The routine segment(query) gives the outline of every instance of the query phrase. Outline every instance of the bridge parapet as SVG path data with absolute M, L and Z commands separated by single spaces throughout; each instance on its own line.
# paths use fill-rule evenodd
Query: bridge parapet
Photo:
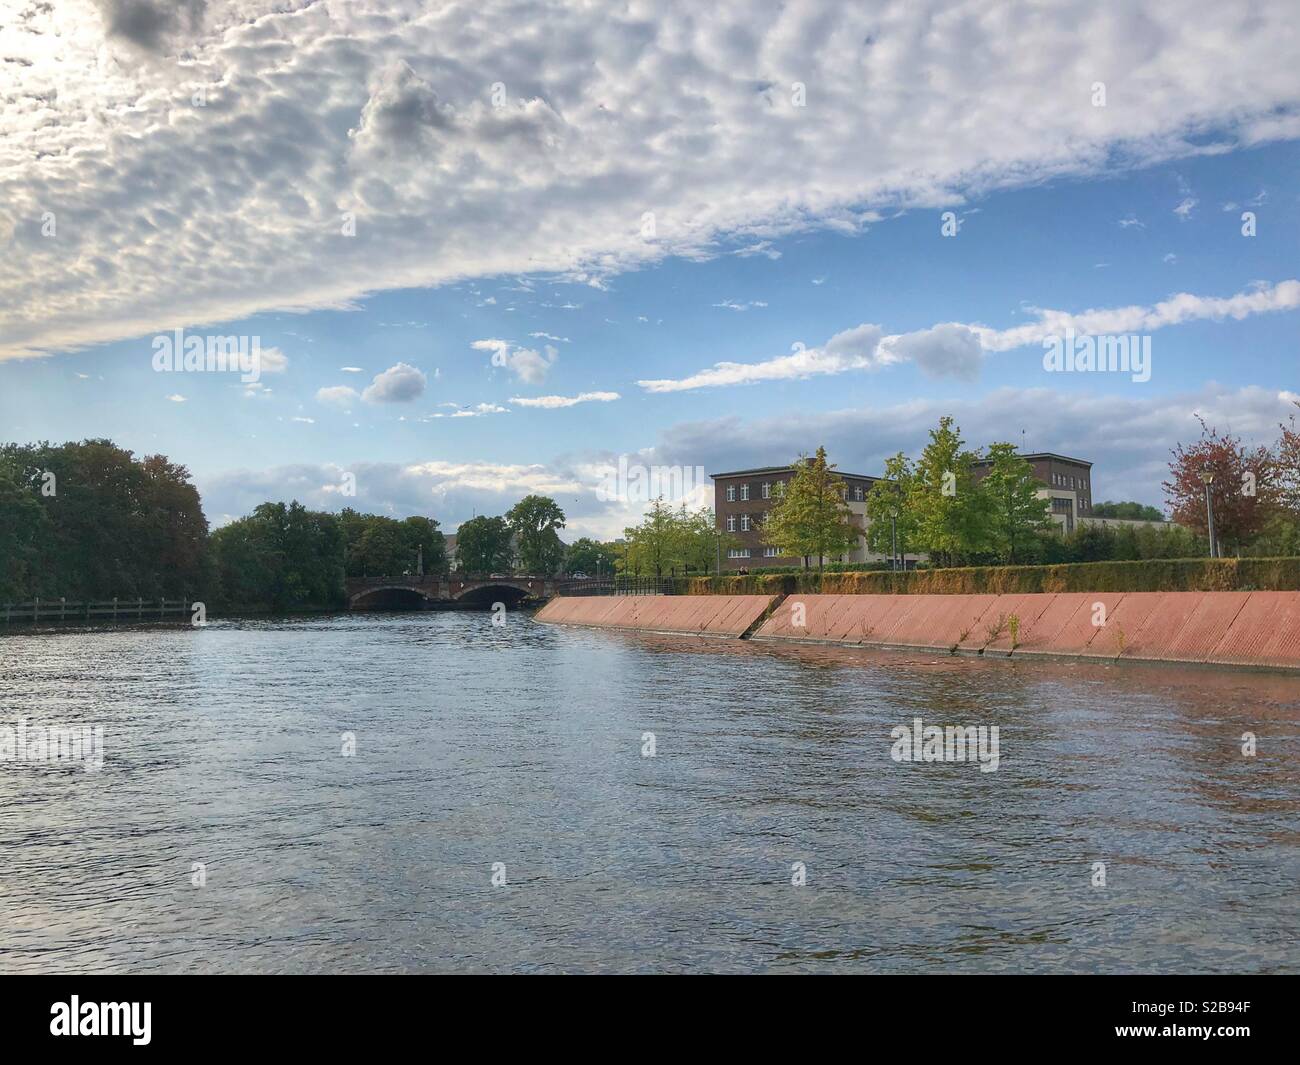
M 365 597 L 384 591 L 412 591 L 418 593 L 427 604 L 442 603 L 454 603 L 470 597 L 477 598 L 483 590 L 496 588 L 522 599 L 548 599 L 556 595 L 556 582 L 552 577 L 521 575 L 502 576 L 418 575 L 405 574 L 399 575 L 346 579 L 346 590 L 350 606 L 354 607 Z

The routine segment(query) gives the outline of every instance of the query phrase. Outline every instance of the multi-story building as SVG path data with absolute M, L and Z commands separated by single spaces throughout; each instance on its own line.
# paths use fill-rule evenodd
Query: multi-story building
M 722 561 L 723 569 L 737 570 L 768 566 L 794 566 L 803 563 L 801 558 L 776 554 L 778 549 L 764 544 L 760 532 L 762 523 L 794 474 L 794 466 L 779 466 L 712 474 L 715 485 L 715 512 L 720 529 L 734 538 L 738 545 L 729 549 Z M 844 481 L 851 520 L 864 534 L 853 551 L 842 557 L 843 562 L 888 561 L 888 556 L 868 553 L 865 541 L 867 492 L 881 478 L 838 471 L 834 474 Z
M 724 570 L 801 565 L 802 559 L 777 554 L 777 549 L 766 545 L 761 538 L 761 523 L 794 474 L 794 466 L 776 466 L 712 474 L 715 485 L 715 512 L 720 529 L 732 536 L 739 545 L 728 550 L 721 562 Z M 1043 484 L 1037 495 L 1050 501 L 1050 516 L 1067 533 L 1092 520 L 1091 462 L 1045 452 L 1021 455 L 1030 464 L 1035 478 Z M 867 551 L 865 537 L 867 523 L 865 502 L 872 485 L 883 478 L 834 471 L 844 482 L 852 522 L 864 531 L 856 548 L 840 560 L 850 562 L 889 561 L 888 556 Z M 987 459 L 974 463 L 973 476 L 977 482 L 988 474 L 991 464 Z M 905 565 L 909 566 L 920 556 L 910 553 L 904 556 Z
M 1065 532 L 1073 532 L 1079 520 L 1090 516 L 1092 507 L 1091 476 L 1092 463 L 1052 453 L 1042 452 L 1021 455 L 1032 467 L 1035 478 L 1044 485 L 1037 495 L 1050 500 L 1051 518 L 1062 526 Z M 973 464 L 973 474 L 976 482 L 988 474 L 991 465 L 989 460 L 981 460 Z

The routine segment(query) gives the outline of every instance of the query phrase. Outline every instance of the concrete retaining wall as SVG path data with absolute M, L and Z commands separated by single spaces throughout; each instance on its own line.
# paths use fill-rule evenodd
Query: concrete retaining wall
M 754 634 L 754 639 L 959 650 L 963 652 L 1023 656 L 1043 655 L 1300 668 L 1300 592 L 1147 592 L 1139 593 L 1056 593 L 989 595 L 789 595 Z M 795 624 L 801 607 L 804 625 Z M 1013 617 L 1016 623 L 1014 647 L 1011 630 Z
M 558 597 L 551 600 L 535 615 L 537 620 L 557 624 L 731 637 L 739 638 L 754 628 L 778 598 L 771 595 L 736 595 L 732 596 L 625 596 Z

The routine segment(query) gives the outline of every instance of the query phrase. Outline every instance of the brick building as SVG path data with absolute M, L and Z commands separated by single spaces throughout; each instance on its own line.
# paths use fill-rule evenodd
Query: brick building
M 1091 475 L 1092 463 L 1052 453 L 1042 452 L 1021 455 L 1032 467 L 1035 478 L 1044 484 L 1038 495 L 1049 500 L 1052 519 L 1062 526 L 1066 533 L 1073 532 L 1081 518 L 1090 517 L 1092 508 Z M 991 464 L 987 459 L 973 464 L 973 474 L 976 482 L 988 474 Z
M 722 560 L 723 571 L 803 564 L 801 558 L 779 555 L 762 541 L 760 533 L 761 522 L 795 472 L 792 466 L 775 466 L 712 474 L 715 485 L 715 511 L 719 527 L 737 540 L 740 546 L 730 549 Z M 1037 495 L 1049 500 L 1051 518 L 1068 534 L 1080 523 L 1092 522 L 1091 462 L 1042 451 L 1021 456 L 1030 464 L 1035 478 L 1043 484 Z M 846 483 L 850 520 L 865 532 L 867 525 L 865 499 L 873 484 L 884 478 L 834 471 Z M 867 551 L 864 536 L 852 552 L 834 561 L 859 562 L 889 561 L 888 556 Z M 973 477 L 977 482 L 987 475 L 991 465 L 986 459 L 973 464 Z M 909 566 L 925 555 L 907 554 L 904 563 Z
M 715 512 L 720 528 L 738 541 L 740 546 L 730 549 L 722 560 L 723 571 L 761 567 L 801 565 L 803 559 L 777 554 L 777 549 L 764 544 L 759 533 L 762 521 L 794 474 L 793 466 L 778 466 L 711 474 L 715 484 Z M 865 500 L 871 486 L 882 478 L 836 471 L 835 475 L 845 482 L 851 521 L 865 532 L 866 524 Z M 864 538 L 860 538 L 857 548 L 843 557 L 843 561 L 888 561 L 888 556 L 868 553 Z

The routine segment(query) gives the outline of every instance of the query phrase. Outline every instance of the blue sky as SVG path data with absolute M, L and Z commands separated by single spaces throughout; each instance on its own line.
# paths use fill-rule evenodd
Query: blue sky
M 109 438 L 140 453 L 161 452 L 191 468 L 215 524 L 270 498 L 437 517 L 449 530 L 473 513 L 500 513 L 527 490 L 553 493 L 570 513 L 572 534 L 610 535 L 635 516 L 636 506 L 600 498 L 596 488 L 617 458 L 711 470 L 785 462 L 823 443 L 843 469 L 876 474 L 893 450 L 917 451 L 940 414 L 954 413 L 972 445 L 1005 439 L 1094 460 L 1094 496 L 1157 503 L 1169 447 L 1198 433 L 1196 414 L 1253 440 L 1270 441 L 1300 392 L 1300 308 L 1299 81 L 1276 70 L 1241 89 L 1277 41 L 1225 21 L 1222 48 L 1236 51 L 1243 78 L 1206 100 L 1178 94 L 1188 44 L 1152 29 L 1143 100 L 1127 99 L 1113 81 L 1105 109 L 1088 103 L 1089 73 L 1069 74 L 1018 113 L 983 116 L 918 170 L 906 154 L 917 122 L 961 104 L 959 88 L 879 114 L 834 107 L 795 117 L 801 161 L 780 141 L 723 149 L 716 115 L 679 154 L 661 144 L 646 158 L 659 177 L 625 199 L 616 181 L 547 179 L 552 139 L 590 142 L 621 86 L 573 83 L 570 69 L 541 60 L 506 132 L 480 129 L 494 113 L 456 96 L 456 80 L 418 51 L 428 12 L 412 4 L 410 63 L 372 55 L 358 26 L 353 112 L 316 107 L 323 134 L 293 142 L 293 118 L 262 109 L 241 120 L 231 174 L 287 167 L 254 201 L 212 171 L 212 136 L 165 144 L 167 165 L 116 139 L 120 173 L 150 174 L 148 196 L 95 186 L 70 151 L 57 183 L 21 154 L 30 133 L 20 114 L 1 113 L 16 150 L 0 175 L 18 191 L 0 222 L 14 253 L 0 273 L 11 338 L 0 332 L 0 419 L 6 440 Z M 230 5 L 209 4 L 194 27 L 165 20 L 143 41 L 114 33 L 109 3 L 98 31 L 121 61 L 100 92 L 118 97 L 174 84 L 181 42 L 220 72 L 215 98 L 275 59 L 251 59 Z M 152 338 L 181 325 L 191 333 L 259 336 L 275 367 L 250 390 L 233 375 L 154 372 Z M 1045 312 L 1074 316 L 1077 332 L 1149 335 L 1151 380 L 1120 373 L 1047 373 L 1041 340 L 1063 322 Z M 778 27 L 734 55 L 714 32 L 695 25 L 696 60 L 725 68 L 787 64 L 826 29 Z M 667 7 L 661 24 L 627 23 L 625 35 L 587 28 L 610 60 L 630 49 L 652 68 L 654 45 L 690 15 Z M 319 218 L 359 203 L 357 237 L 294 237 L 326 196 Z M 682 101 L 647 99 L 641 141 L 682 133 Z M 446 185 L 424 185 L 450 150 L 437 139 L 448 128 L 481 135 Z M 1004 67 L 1007 81 L 1040 77 L 1019 41 Z M 333 135 L 354 171 L 347 187 L 330 183 Z M 53 203 L 64 235 L 42 239 L 37 219 Z M 1133 36 L 1123 17 L 1103 5 L 1104 33 Z M 346 470 L 357 476 L 357 497 L 344 499 L 334 487 Z M 492 152 L 519 127 L 529 135 L 498 159 Z M 1008 121 L 1036 131 L 1010 149 Z M 909 62 L 944 65 L 917 44 Z M 154 140 L 181 135 L 173 113 Z M 956 235 L 942 235 L 944 211 L 956 216 Z M 1242 235 L 1244 211 L 1254 215 L 1256 235 Z M 467 200 L 446 211 L 435 193 Z M 226 196 L 230 214 L 204 206 Z

